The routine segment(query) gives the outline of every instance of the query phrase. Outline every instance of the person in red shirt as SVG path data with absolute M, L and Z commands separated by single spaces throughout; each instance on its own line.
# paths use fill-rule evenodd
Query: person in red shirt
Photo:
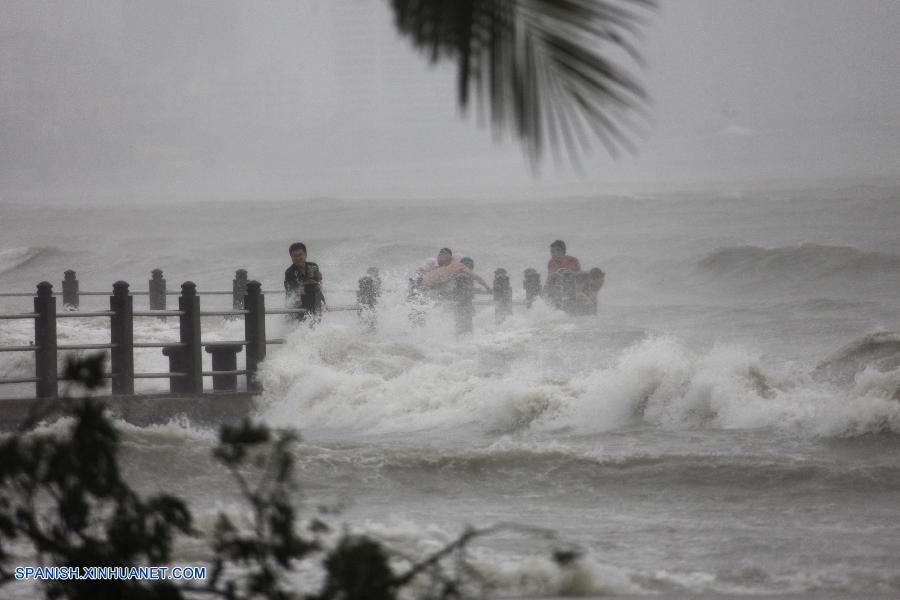
M 552 274 L 562 269 L 578 273 L 581 269 L 579 260 L 576 257 L 566 254 L 566 245 L 564 241 L 560 240 L 556 240 L 550 246 L 551 259 L 548 263 L 548 275 Z

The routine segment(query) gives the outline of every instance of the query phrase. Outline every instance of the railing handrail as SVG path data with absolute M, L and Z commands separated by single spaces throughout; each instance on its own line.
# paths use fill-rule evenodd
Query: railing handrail
M 289 314 L 305 314 L 308 312 L 307 309 L 301 308 L 282 308 L 280 309 L 266 309 L 265 313 L 266 315 Z
M 110 317 L 115 315 L 115 311 L 73 311 L 61 311 L 56 314 L 57 318 L 87 318 Z M 138 317 L 152 317 L 183 316 L 185 312 L 176 310 L 158 311 L 134 311 L 131 316 Z M 217 311 L 202 311 L 199 315 L 203 317 L 214 316 L 243 316 L 248 314 L 248 310 L 236 309 Z M 290 314 L 306 314 L 308 309 L 298 308 L 277 308 L 275 309 L 266 309 L 265 315 Z M 0 320 L 29 319 L 34 319 L 38 317 L 38 313 L 16 313 L 14 314 L 0 314 Z M 339 305 L 337 306 L 326 307 L 326 311 L 335 312 L 357 310 L 359 305 Z
M 37 295 L 37 292 L 0 292 L 0 297 L 33 297 Z M 232 295 L 234 291 L 218 290 L 209 290 L 205 291 L 198 291 L 197 295 Z M 87 296 L 102 296 L 109 295 L 108 291 L 79 291 L 77 294 Z M 129 296 L 145 296 L 150 295 L 150 291 L 136 290 L 129 290 Z M 181 291 L 166 291 L 165 294 L 169 296 L 179 296 Z M 283 293 L 284 289 L 275 291 L 267 290 L 262 293 Z M 53 297 L 64 296 L 63 292 L 53 292 Z
M 359 310 L 360 306 L 358 302 L 357 304 L 347 305 L 326 305 L 325 311 L 327 312 L 355 311 Z
M 142 373 L 136 372 L 133 377 L 137 379 L 158 378 L 178 378 L 187 377 L 187 373 L 180 372 L 176 372 L 154 373 L 153 372 L 147 373 Z
M 132 316 L 135 317 L 157 317 L 177 316 L 179 317 L 184 315 L 184 311 L 174 310 L 150 310 L 146 311 L 133 311 Z
M 219 370 L 201 371 L 201 376 L 208 377 L 224 375 L 245 375 L 250 372 L 245 369 L 236 369 L 232 370 Z
M 263 290 L 259 281 L 248 281 L 246 270 L 241 269 L 236 272 L 232 291 L 219 290 L 199 291 L 193 282 L 184 282 L 178 291 L 168 291 L 161 270 L 155 269 L 147 291 L 131 291 L 127 282 L 117 281 L 111 292 L 80 291 L 75 271 L 66 271 L 61 292 L 54 292 L 51 283 L 40 282 L 35 293 L 1 292 L 0 297 L 34 297 L 34 312 L 0 315 L 0 319 L 28 319 L 34 321 L 34 340 L 28 345 L 0 346 L 0 352 L 34 352 L 35 376 L 0 379 L 0 383 L 36 383 L 36 398 L 55 398 L 58 394 L 58 350 L 108 350 L 110 355 L 109 371 L 101 376 L 112 381 L 112 395 L 134 394 L 134 380 L 142 378 L 169 378 L 172 393 L 205 393 L 204 377 L 213 377 L 213 391 L 235 390 L 237 375 L 247 375 L 247 392 L 261 391 L 260 382 L 254 377 L 266 355 L 266 346 L 287 343 L 283 338 L 266 338 L 266 316 L 279 315 L 319 316 L 322 312 L 355 311 L 370 329 L 375 327 L 376 314 L 374 310 L 382 286 L 377 274 L 370 271 L 360 280 L 355 303 L 325 306 L 320 295 L 309 293 L 303 296 L 303 307 L 265 308 L 265 293 L 281 297 L 283 290 Z M 57 320 L 66 318 L 109 318 L 110 341 L 106 343 L 58 343 Z M 530 306 L 541 290 L 540 278 L 533 269 L 526 271 L 526 300 L 514 302 L 506 269 L 497 269 L 494 276 L 493 301 L 498 322 L 510 314 L 513 304 Z M 134 317 L 158 318 L 178 317 L 179 340 L 134 342 Z M 475 298 L 471 277 L 458 277 L 454 284 L 458 300 L 457 333 L 472 332 L 473 306 L 490 306 L 492 302 Z M 203 341 L 201 321 L 205 317 L 244 317 L 245 339 Z M 160 347 L 169 360 L 169 373 L 135 373 L 134 350 Z M 200 297 L 206 295 L 232 295 L 233 309 L 200 311 Z M 79 311 L 79 298 L 83 296 L 110 296 L 110 310 Z M 134 311 L 132 296 L 149 296 L 149 310 Z M 167 295 L 179 295 L 178 310 L 166 310 Z M 212 370 L 203 371 L 203 349 L 211 355 Z M 246 369 L 237 369 L 237 354 L 244 351 Z M 63 296 L 64 310 L 57 310 L 57 296 Z
M 84 344 L 57 344 L 57 349 L 62 350 L 73 350 L 96 349 L 110 349 L 118 347 L 118 345 L 113 343 L 88 343 Z
M 196 295 L 233 295 L 233 290 L 198 290 Z M 32 297 L 36 296 L 36 292 L 0 292 L 0 297 Z M 77 294 L 87 296 L 101 296 L 108 295 L 110 292 L 100 291 L 79 291 Z M 130 290 L 128 295 L 135 296 L 146 296 L 150 295 L 150 291 L 138 290 Z M 357 290 L 346 288 L 329 288 L 330 292 L 341 293 L 353 293 Z M 281 294 L 285 293 L 285 289 L 269 289 L 260 291 L 265 294 Z M 164 295 L 171 296 L 179 296 L 182 292 L 175 290 L 167 290 Z M 53 292 L 53 296 L 63 296 L 63 292 Z M 487 293 L 485 292 L 475 292 L 478 293 Z
M 36 377 L 32 377 L 28 378 L 0 378 L 0 384 L 12 384 L 31 383 L 35 383 L 40 380 Z

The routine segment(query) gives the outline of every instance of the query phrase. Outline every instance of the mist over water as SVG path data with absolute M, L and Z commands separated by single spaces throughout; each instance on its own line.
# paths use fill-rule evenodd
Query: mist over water
M 109 291 L 118 279 L 144 292 L 152 269 L 162 268 L 170 291 L 195 281 L 205 309 L 231 308 L 231 297 L 201 294 L 230 288 L 236 268 L 262 282 L 268 307 L 279 306 L 289 243 L 303 240 L 323 272 L 328 305 L 353 304 L 358 280 L 373 265 L 384 279 L 375 331 L 364 329 L 353 312 L 332 312 L 313 330 L 270 315 L 266 333 L 287 343 L 269 346 L 257 419 L 302 433 L 296 456 L 305 507 L 338 506 L 341 520 L 411 556 L 423 556 L 455 538 L 464 526 L 511 522 L 555 533 L 504 531 L 471 549 L 479 573 L 500 596 L 649 595 L 687 597 L 779 594 L 798 598 L 900 596 L 900 162 L 900 4 L 894 0 L 757 2 L 730 0 L 661 2 L 634 41 L 646 64 L 627 69 L 649 92 L 649 114 L 636 136 L 637 153 L 617 159 L 585 148 L 580 171 L 552 152 L 530 165 L 515 140 L 485 126 L 491 115 L 460 110 L 452 64 L 428 65 L 395 30 L 390 3 L 338 0 L 3 1 L 0 5 L 0 292 L 31 291 L 45 279 L 59 292 L 64 270 L 76 270 L 82 291 Z M 491 307 L 478 308 L 472 335 L 458 336 L 447 308 L 429 305 L 424 326 L 412 326 L 406 301 L 408 273 L 443 246 L 470 257 L 488 282 L 495 268 L 507 268 L 517 299 L 526 267 L 545 275 L 549 242 L 563 238 L 584 268 L 599 266 L 607 273 L 597 315 L 573 319 L 539 303 L 497 324 Z M 201 530 L 212 531 L 217 511 L 245 512 L 227 473 L 210 458 L 217 431 L 179 416 L 144 428 L 121 422 L 125 475 L 145 492 L 168 491 L 189 499 Z M 59 343 L 109 342 L 104 319 L 62 319 L 58 324 Z M 177 341 L 177 319 L 136 319 L 135 341 Z M 35 337 L 29 320 L 0 320 L 0 345 L 28 345 Z M 243 322 L 203 318 L 204 340 L 243 340 Z M 0 378 L 33 375 L 32 354 L 0 352 Z M 169 360 L 157 349 L 137 349 L 137 371 L 166 372 Z M 548 558 L 552 547 L 572 544 L 584 555 L 564 570 Z M 196 539 L 179 541 L 178 559 L 198 563 L 210 555 Z M 0 313 L 31 311 L 31 298 L 0 297 Z M 0 398 L 32 396 L 33 385 L 0 385 Z M 107 309 L 106 296 L 82 296 L 82 309 Z M 139 379 L 138 392 L 165 390 L 164 379 Z
M 225 0 L 90 1 L 78 3 L 7 0 L 0 5 L 0 203 L 53 198 L 65 204 L 101 196 L 113 202 L 137 204 L 158 197 L 259 200 L 265 198 L 322 195 L 437 199 L 451 194 L 488 197 L 515 192 L 533 197 L 615 190 L 673 189 L 706 184 L 851 178 L 897 180 L 900 145 L 900 83 L 895 60 L 900 51 L 900 8 L 893 0 L 868 0 L 863 7 L 840 0 L 795 0 L 773 4 L 739 0 L 682 0 L 649 12 L 636 44 L 647 64 L 631 70 L 652 98 L 652 120 L 638 140 L 638 155 L 614 161 L 598 145 L 585 158 L 582 174 L 547 157 L 537 181 L 510 135 L 498 144 L 473 109 L 462 115 L 457 105 L 453 67 L 446 63 L 431 66 L 396 34 L 389 2 L 345 0 L 272 0 L 261 5 Z
M 60 208 L 45 228 L 43 207 L 0 207 L 0 220 L 12 224 L 0 248 L 0 284 L 4 290 L 30 290 L 39 280 L 60 281 L 64 269 L 76 269 L 82 290 L 107 290 L 118 278 L 144 290 L 151 268 L 163 268 L 171 290 L 189 278 L 202 290 L 229 289 L 235 268 L 244 268 L 267 289 L 278 290 L 290 242 L 303 239 L 325 274 L 325 298 L 332 306 L 353 302 L 356 283 L 368 266 L 378 266 L 384 281 L 376 332 L 365 332 L 353 313 L 330 313 L 316 329 L 298 328 L 273 315 L 266 323 L 269 336 L 286 338 L 285 346 L 269 346 L 260 418 L 277 427 L 297 427 L 303 436 L 297 457 L 306 504 L 341 505 L 343 520 L 412 554 L 433 550 L 468 525 L 511 521 L 549 529 L 586 552 L 572 570 L 561 570 L 546 558 L 552 542 L 509 532 L 490 539 L 474 553 L 481 572 L 504 593 L 571 594 L 799 594 L 895 595 L 900 589 L 897 572 L 900 490 L 900 302 L 895 290 L 900 272 L 900 189 L 864 187 L 734 195 L 713 192 L 655 197 L 572 198 L 541 202 L 434 202 L 324 200 L 214 205 Z M 521 271 L 532 266 L 545 276 L 549 241 L 562 237 L 584 267 L 601 266 L 607 274 L 598 316 L 571 318 L 539 304 L 497 325 L 490 307 L 478 309 L 473 335 L 457 337 L 451 313 L 435 305 L 422 328 L 411 326 L 405 301 L 407 273 L 443 245 L 475 259 L 477 271 L 490 281 L 494 267 L 509 269 L 516 298 L 522 298 Z M 220 507 L 238 510 L 236 491 L 209 457 L 216 433 L 181 418 L 145 429 L 123 424 L 127 475 L 148 490 L 163 488 L 188 497 L 207 527 Z M 108 334 L 101 322 L 61 320 L 60 341 L 103 341 Z M 136 321 L 135 340 L 176 339 L 177 322 Z M 204 319 L 206 339 L 242 339 L 243 323 Z M 27 344 L 32 334 L 26 321 L 0 321 L 3 344 Z M 0 354 L 2 376 L 27 373 L 34 367 L 29 355 Z M 168 363 L 156 350 L 139 350 L 138 370 L 165 371 Z M 1 299 L 3 313 L 28 310 L 29 299 Z M 4 395 L 31 395 L 29 386 L 5 386 Z M 228 305 L 230 298 L 206 296 L 202 306 Z M 203 549 L 186 544 L 183 556 L 203 558 Z M 83 297 L 84 306 L 104 306 L 106 298 Z M 160 381 L 142 380 L 141 390 L 160 389 Z

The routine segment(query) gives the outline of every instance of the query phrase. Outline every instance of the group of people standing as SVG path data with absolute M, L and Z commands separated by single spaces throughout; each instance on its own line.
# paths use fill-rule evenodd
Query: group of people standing
M 605 280 L 605 275 L 601 269 L 594 268 L 587 272 L 582 272 L 580 262 L 575 256 L 568 255 L 564 241 L 556 240 L 550 246 L 550 258 L 547 269 L 548 277 L 542 294 L 556 304 L 555 299 L 563 289 L 566 281 L 574 282 L 571 301 L 566 306 L 558 305 L 576 314 L 589 314 L 597 312 L 597 295 Z M 493 289 L 483 278 L 474 272 L 474 262 L 471 258 L 455 254 L 447 247 L 441 248 L 436 256 L 428 259 L 417 269 L 413 283 L 417 288 L 440 297 L 450 295 L 457 276 L 466 275 L 490 293 Z M 290 245 L 289 252 L 292 262 L 285 272 L 284 284 L 289 303 L 299 307 L 309 305 L 308 294 L 318 294 L 322 300 L 322 273 L 317 264 L 307 260 L 307 249 L 304 243 L 297 242 Z

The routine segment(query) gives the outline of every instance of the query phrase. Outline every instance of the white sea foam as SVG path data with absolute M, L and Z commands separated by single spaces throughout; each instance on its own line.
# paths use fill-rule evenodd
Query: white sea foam
M 575 597 L 593 595 L 624 594 L 640 594 L 648 591 L 637 583 L 635 570 L 607 564 L 594 552 L 588 551 L 568 564 L 561 564 L 552 559 L 553 549 L 566 546 L 565 542 L 554 537 L 546 540 L 539 530 L 529 533 L 527 528 L 518 529 L 514 526 L 508 530 L 501 527 L 496 534 L 477 537 L 469 544 L 466 554 L 471 568 L 477 574 L 478 580 L 489 589 L 501 590 L 505 594 Z M 386 521 L 367 521 L 354 528 L 354 533 L 367 535 L 384 543 L 390 548 L 406 556 L 423 557 L 434 554 L 457 538 L 462 532 L 451 532 L 434 523 L 420 524 L 400 518 L 393 518 Z M 519 548 L 528 548 L 528 556 L 498 549 L 494 536 L 509 540 L 516 539 Z
M 313 330 L 301 328 L 290 334 L 286 347 L 272 353 L 264 371 L 271 418 L 297 425 L 385 432 L 428 430 L 467 425 L 483 431 L 550 430 L 563 427 L 586 433 L 608 431 L 644 424 L 674 430 L 695 427 L 725 429 L 786 428 L 808 435 L 842 436 L 887 431 L 900 434 L 900 404 L 894 398 L 897 373 L 864 372 L 850 389 L 814 380 L 794 365 L 766 365 L 761 357 L 739 346 L 719 344 L 699 353 L 670 337 L 654 337 L 622 349 L 611 365 L 604 365 L 598 350 L 598 367 L 575 372 L 557 369 L 557 363 L 545 360 L 546 338 L 572 335 L 571 323 L 540 312 L 497 326 L 487 321 L 473 337 L 456 338 L 452 331 L 452 319 L 434 314 L 425 328 L 410 327 L 405 315 L 387 314 L 377 333 L 361 335 L 355 322 L 325 323 Z M 556 345 L 561 361 L 565 363 L 565 346 Z
M 613 368 L 590 373 L 581 381 L 585 391 L 571 405 L 569 414 L 560 418 L 572 426 L 591 431 L 613 429 L 640 421 L 668 429 L 707 427 L 727 429 L 784 428 L 811 435 L 853 435 L 886 431 L 900 434 L 900 403 L 891 396 L 896 393 L 898 373 L 864 373 L 856 385 L 848 390 L 815 381 L 790 369 L 783 372 L 774 369 L 769 375 L 759 358 L 739 347 L 716 346 L 704 354 L 697 354 L 668 338 L 649 340 L 627 349 Z
M 324 272 L 329 303 L 352 303 L 356 280 L 370 264 L 380 268 L 384 284 L 376 332 L 366 332 L 353 313 L 330 313 L 316 330 L 296 327 L 277 315 L 266 319 L 268 336 L 287 338 L 286 346 L 270 345 L 264 371 L 268 423 L 299 428 L 304 439 L 296 451 L 298 474 L 308 501 L 346 505 L 342 520 L 420 555 L 449 541 L 464 525 L 514 513 L 579 538 L 587 552 L 568 574 L 530 545 L 505 539 L 472 556 L 500 594 L 530 591 L 546 595 L 650 593 L 681 595 L 765 593 L 895 595 L 900 586 L 890 567 L 897 550 L 898 369 L 887 345 L 858 344 L 879 327 L 897 331 L 897 189 L 881 192 L 864 189 L 775 197 L 703 195 L 661 199 L 592 199 L 468 206 L 452 201 L 419 208 L 402 202 L 342 202 L 180 206 L 177 214 L 156 209 L 67 210 L 50 223 L 41 210 L 0 209 L 0 221 L 22 223 L 9 232 L 2 291 L 32 290 L 39 280 L 58 282 L 64 269 L 76 269 L 83 290 L 105 290 L 119 278 L 142 290 L 151 268 L 164 268 L 170 290 L 190 278 L 204 290 L 229 288 L 234 268 L 243 267 L 267 289 L 278 288 L 288 245 L 298 234 L 297 210 L 316 228 L 315 238 L 304 238 Z M 544 272 L 548 241 L 562 236 L 585 266 L 599 265 L 608 273 L 598 315 L 574 320 L 539 303 L 498 325 L 490 308 L 478 308 L 474 334 L 456 337 L 452 314 L 430 306 L 425 327 L 411 327 L 405 297 L 407 271 L 444 244 L 473 254 L 477 271 L 488 279 L 496 266 L 508 268 L 516 298 L 522 298 L 521 273 L 528 266 Z M 209 458 L 215 431 L 180 420 L 144 429 L 120 423 L 126 474 L 149 491 L 165 489 L 189 499 L 203 531 L 212 531 L 218 507 L 238 516 L 247 513 L 226 473 Z M 105 319 L 59 321 L 60 343 L 108 342 Z M 136 319 L 135 341 L 178 340 L 177 319 Z M 243 322 L 204 318 L 205 340 L 244 340 Z M 34 337 L 30 321 L 0 321 L 0 345 L 27 345 Z M 32 353 L 0 353 L 0 377 L 31 376 Z M 157 348 L 136 351 L 138 371 L 167 371 L 168 361 Z M 29 312 L 30 298 L 2 298 L 2 312 Z M 65 252 L 22 252 L 55 239 L 66 239 Z M 2 396 L 32 396 L 33 384 L 0 386 Z M 140 392 L 167 388 L 166 379 L 138 380 Z M 203 309 L 231 305 L 228 296 L 202 297 Z M 106 308 L 106 297 L 82 297 L 82 309 Z M 203 547 L 180 547 L 179 557 L 203 557 Z M 41 431 L 63 431 L 64 421 L 41 426 Z M 411 521 L 405 527 L 388 517 L 391 511 Z M 266 297 L 268 307 L 281 305 L 280 293 Z M 135 297 L 135 309 L 145 308 L 146 297 Z
M 582 352 L 596 352 L 595 367 L 576 371 L 566 370 L 566 340 L 578 333 L 572 321 L 539 305 L 533 312 L 519 314 L 501 325 L 495 325 L 490 308 L 477 314 L 475 335 L 456 337 L 452 315 L 432 306 L 425 327 L 410 326 L 407 306 L 399 302 L 381 311 L 377 332 L 363 332 L 352 313 L 335 313 L 314 329 L 286 325 L 282 319 L 270 319 L 270 335 L 286 335 L 285 347 L 271 346 L 263 371 L 269 418 L 276 423 L 385 433 L 467 426 L 487 432 L 569 428 L 586 433 L 616 430 L 641 424 L 674 430 L 693 427 L 725 429 L 784 428 L 811 435 L 840 436 L 882 432 L 900 433 L 899 370 L 879 371 L 872 367 L 858 372 L 850 386 L 815 380 L 797 365 L 769 365 L 758 355 L 739 346 L 719 344 L 700 352 L 669 336 L 652 337 L 609 354 L 609 348 L 579 348 L 581 363 L 591 364 Z M 109 341 L 106 324 L 97 319 L 65 319 L 58 326 L 60 343 Z M 135 333 L 136 340 L 177 340 L 177 320 L 137 319 Z M 34 370 L 31 353 L 4 353 L 0 355 L 0 372 L 4 377 L 25 376 Z M 243 338 L 243 324 L 238 321 L 211 320 L 205 324 L 206 340 Z M 0 321 L 5 343 L 27 345 L 33 338 L 30 321 Z M 167 371 L 169 361 L 156 349 L 137 351 L 142 371 Z M 138 380 L 137 388 L 144 391 L 166 389 L 163 380 Z

